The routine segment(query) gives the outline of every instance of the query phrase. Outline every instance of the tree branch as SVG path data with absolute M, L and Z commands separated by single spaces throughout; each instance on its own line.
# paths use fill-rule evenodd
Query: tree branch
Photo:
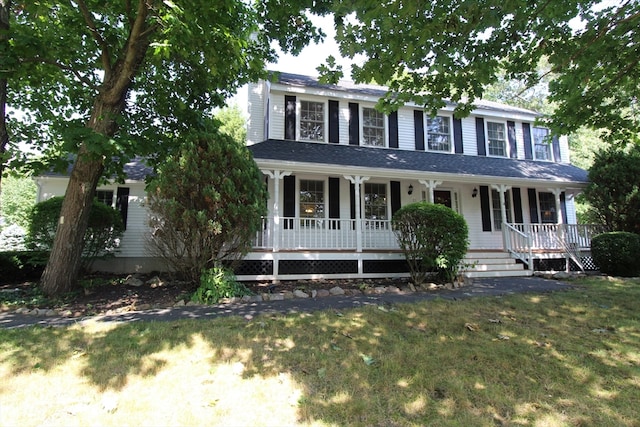
M 51 59 L 44 58 L 36 56 L 36 57 L 22 59 L 21 62 L 26 63 L 36 63 L 47 64 L 52 65 L 62 70 L 70 72 L 80 81 L 85 84 L 92 89 L 97 91 L 98 87 L 88 77 L 84 76 L 71 66 L 69 66 Z
M 105 79 L 109 76 L 111 72 L 111 62 L 108 44 L 104 40 L 98 31 L 92 16 L 84 0 L 76 0 L 86 23 L 91 32 L 92 35 L 98 44 L 101 50 L 101 58 L 103 66 L 105 73 Z

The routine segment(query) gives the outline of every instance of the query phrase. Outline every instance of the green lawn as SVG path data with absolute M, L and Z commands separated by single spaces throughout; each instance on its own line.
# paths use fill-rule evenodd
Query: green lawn
M 438 300 L 418 304 L 254 318 L 249 321 L 240 318 L 131 324 L 91 324 L 62 328 L 34 328 L 0 331 L 0 426 L 75 425 L 330 425 L 563 426 L 637 426 L 640 389 L 640 280 L 587 279 L 574 282 L 576 289 L 552 294 L 477 298 L 461 301 Z

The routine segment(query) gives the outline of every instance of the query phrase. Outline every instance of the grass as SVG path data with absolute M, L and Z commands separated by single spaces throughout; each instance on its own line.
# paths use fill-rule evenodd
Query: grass
M 637 399 L 640 394 L 640 280 L 590 279 L 575 282 L 576 290 L 538 295 L 532 294 L 477 298 L 461 301 L 438 300 L 424 303 L 294 315 L 263 316 L 248 320 L 237 318 L 149 323 L 115 324 L 94 323 L 70 327 L 0 330 L 0 425 L 119 425 L 383 425 L 484 426 L 503 425 L 528 426 L 638 426 Z

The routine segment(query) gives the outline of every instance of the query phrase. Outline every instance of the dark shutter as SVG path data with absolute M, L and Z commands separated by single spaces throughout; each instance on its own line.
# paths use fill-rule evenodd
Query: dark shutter
M 399 148 L 399 142 L 398 137 L 399 139 L 398 126 L 398 112 L 392 112 L 389 116 L 389 148 Z
M 557 136 L 553 136 L 552 139 L 552 146 L 554 158 L 555 162 L 560 162 L 561 160 L 561 156 L 559 139 Z
M 333 177 L 329 177 L 328 182 L 328 196 L 329 206 L 328 211 L 330 219 L 336 219 L 340 218 L 340 196 L 339 192 L 340 186 L 340 179 Z M 330 229 L 340 229 L 340 221 L 330 221 Z
M 489 186 L 480 186 L 480 196 L 481 208 L 482 230 L 485 231 L 492 231 L 491 215 L 490 208 L 491 206 L 489 196 Z
M 520 188 L 512 188 L 512 192 L 514 208 L 514 219 L 515 223 L 524 223 L 523 217 L 522 204 L 521 196 L 521 192 Z
M 476 120 L 476 130 L 477 146 L 478 156 L 486 156 L 486 146 L 485 137 L 484 122 L 483 118 L 477 117 Z
M 523 133 L 524 146 L 525 154 L 525 159 L 529 160 L 533 160 L 533 150 L 531 136 L 531 129 L 529 123 L 522 123 Z
M 461 119 L 455 118 L 453 120 L 453 127 L 454 145 L 455 153 L 462 154 L 464 153 L 463 144 L 462 127 L 462 123 Z
M 560 195 L 560 202 L 561 212 L 563 220 L 563 223 L 566 224 L 568 223 L 567 212 L 566 199 L 566 195 L 563 191 Z
M 390 185 L 391 191 L 390 189 L 391 197 L 391 216 L 401 208 L 401 193 L 400 195 L 401 187 L 401 183 L 398 181 L 391 181 Z
M 529 187 L 528 192 L 529 203 L 530 219 L 531 223 L 539 223 L 538 211 L 537 200 L 537 194 L 535 189 Z
M 291 217 L 295 217 L 296 213 L 295 194 L 295 183 L 296 181 L 295 176 L 291 175 L 283 177 L 283 195 L 284 199 L 283 208 L 283 216 L 291 218 Z M 284 220 L 284 229 L 293 229 L 293 219 Z
M 130 190 L 128 187 L 118 187 L 117 190 L 116 205 L 116 209 L 120 212 L 124 228 L 126 230 L 127 225 L 128 209 L 128 205 Z
M 424 115 L 423 111 L 419 110 L 414 110 L 414 120 L 415 142 L 415 150 L 420 151 L 424 151 L 425 149 L 424 119 Z
M 515 122 L 511 121 L 507 121 L 507 133 L 510 150 L 510 158 L 517 158 L 517 150 L 516 133 Z
M 339 143 L 339 102 L 334 100 L 328 100 L 329 118 L 329 143 Z
M 349 111 L 350 115 L 349 120 L 349 145 L 359 145 L 359 103 L 349 103 Z
M 296 127 L 296 96 L 291 96 L 285 95 L 285 139 L 290 140 L 296 140 L 296 135 L 295 131 Z

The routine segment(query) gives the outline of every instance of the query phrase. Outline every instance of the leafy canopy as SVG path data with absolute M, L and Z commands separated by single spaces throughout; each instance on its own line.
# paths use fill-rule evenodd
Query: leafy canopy
M 499 75 L 524 81 L 528 88 L 549 77 L 549 99 L 557 105 L 548 122 L 555 134 L 568 134 L 584 125 L 605 130 L 610 139 L 639 141 L 640 119 L 637 83 L 640 79 L 640 2 L 628 0 L 609 6 L 600 0 L 577 0 L 534 2 L 527 0 L 372 2 L 368 0 L 334 2 L 335 25 L 341 54 L 349 58 L 363 54 L 366 58 L 362 64 L 352 68 L 352 78 L 357 82 L 376 82 L 389 85 L 389 93 L 380 101 L 380 108 L 390 111 L 409 101 L 426 106 L 435 114 L 448 100 L 457 103 L 456 114 L 463 115 L 470 113 L 474 101 L 484 96 L 485 88 L 496 81 Z M 341 78 L 341 71 L 329 65 L 321 68 L 326 80 Z M 541 63 L 548 64 L 548 71 L 542 74 L 537 71 Z

